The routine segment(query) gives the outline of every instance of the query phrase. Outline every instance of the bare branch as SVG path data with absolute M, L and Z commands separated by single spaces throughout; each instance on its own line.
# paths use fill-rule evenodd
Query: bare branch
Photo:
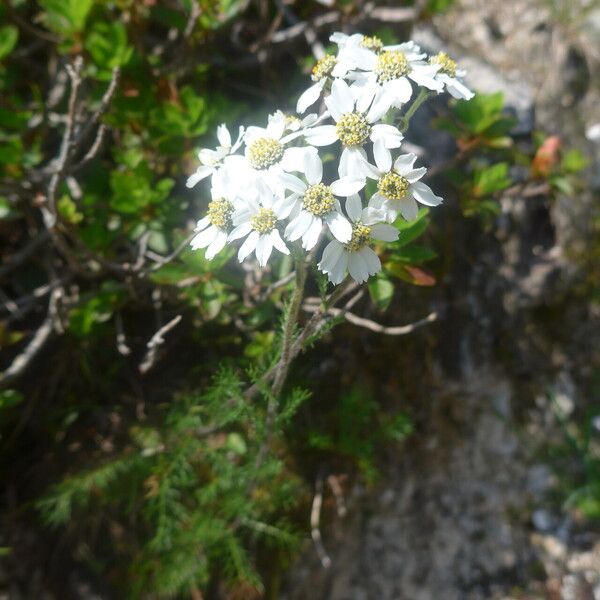
M 158 351 L 160 347 L 165 341 L 163 336 L 170 331 L 181 321 L 182 315 L 178 315 L 159 329 L 151 338 L 147 345 L 148 350 L 143 360 L 137 369 L 143 374 L 147 373 L 154 365 L 157 359 Z
M 21 353 L 15 357 L 11 364 L 4 372 L 0 374 L 0 388 L 4 388 L 24 373 L 34 359 L 49 340 L 54 332 L 54 326 L 56 310 L 56 301 L 60 294 L 57 289 L 51 296 L 49 301 L 48 314 L 27 345 Z
M 333 316 L 342 316 L 348 321 L 356 325 L 370 330 L 377 333 L 394 336 L 410 334 L 415 330 L 425 325 L 436 321 L 438 317 L 438 313 L 434 311 L 424 318 L 411 324 L 400 326 L 385 326 L 368 319 L 356 315 L 347 310 L 335 308 L 331 308 L 326 312 Z M 306 312 L 315 313 L 318 311 L 318 307 L 310 304 L 304 304 L 302 309 Z
M 315 484 L 315 492 L 312 504 L 310 517 L 311 535 L 316 551 L 321 563 L 322 567 L 326 569 L 331 566 L 331 560 L 323 546 L 320 528 L 320 519 L 323 497 L 323 477 L 319 474 L 317 477 Z

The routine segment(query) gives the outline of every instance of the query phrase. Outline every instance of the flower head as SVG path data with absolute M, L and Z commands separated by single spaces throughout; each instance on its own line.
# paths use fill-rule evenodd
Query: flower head
M 391 153 L 380 144 L 376 144 L 374 155 L 376 165 L 366 164 L 362 165 L 364 176 L 377 180 L 377 192 L 371 197 L 371 205 L 384 213 L 387 220 L 394 221 L 399 213 L 407 220 L 414 220 L 419 212 L 417 202 L 427 206 L 438 206 L 443 199 L 435 195 L 429 187 L 419 180 L 426 174 L 426 167 L 414 168 L 417 157 L 411 153 L 399 155 L 393 163 Z
M 194 187 L 198 182 L 207 177 L 214 174 L 219 168 L 223 166 L 228 157 L 236 152 L 241 145 L 244 135 L 244 127 L 239 127 L 237 140 L 233 144 L 230 132 L 225 124 L 221 124 L 217 129 L 217 137 L 220 145 L 214 150 L 203 148 L 198 153 L 200 165 L 194 174 L 189 177 L 186 183 L 187 187 Z
M 304 249 L 309 250 L 315 246 L 325 225 L 336 239 L 342 242 L 350 241 L 351 234 L 351 225 L 347 218 L 343 215 L 340 204 L 336 197 L 346 197 L 359 191 L 364 185 L 362 181 L 349 178 L 342 178 L 327 185 L 322 182 L 323 174 L 323 165 L 315 149 L 305 154 L 303 171 L 306 181 L 296 176 L 289 174 L 282 175 L 280 179 L 283 187 L 293 193 L 285 200 L 291 206 L 290 221 L 285 230 L 284 237 L 292 242 L 302 237 L 302 244 Z
M 304 134 L 308 143 L 317 146 L 326 146 L 338 141 L 342 142 L 343 150 L 340 158 L 339 173 L 341 177 L 351 175 L 354 164 L 366 160 L 366 155 L 362 147 L 369 141 L 379 140 L 388 148 L 398 148 L 403 136 L 397 128 L 391 125 L 376 122 L 370 114 L 366 114 L 358 109 L 348 84 L 342 80 L 336 79 L 332 86 L 331 94 L 325 101 L 331 115 L 336 123 L 335 125 L 322 125 L 305 130 Z
M 254 252 L 261 268 L 266 266 L 274 247 L 285 255 L 290 253 L 281 236 L 278 227 L 280 221 L 289 215 L 290 210 L 266 185 L 259 181 L 257 185 L 257 196 L 247 198 L 243 205 L 233 214 L 233 229 L 227 238 L 229 242 L 246 237 L 238 252 L 238 260 L 242 262 L 247 257 Z
M 348 272 L 355 281 L 360 284 L 381 270 L 381 261 L 371 246 L 374 241 L 392 242 L 398 238 L 398 231 L 392 226 L 383 222 L 382 213 L 370 204 L 363 210 L 359 196 L 355 195 L 348 198 L 346 205 L 346 211 L 352 222 L 352 230 L 350 239 L 344 244 L 334 239 L 325 247 L 321 260 L 318 265 L 319 269 L 326 274 L 331 282 L 335 284 L 341 283 Z

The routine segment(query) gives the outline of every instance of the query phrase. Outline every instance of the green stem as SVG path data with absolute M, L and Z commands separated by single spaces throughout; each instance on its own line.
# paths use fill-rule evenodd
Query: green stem
M 301 304 L 304 292 L 304 288 L 306 279 L 306 264 L 303 259 L 296 261 L 295 284 L 285 322 L 283 334 L 280 364 L 272 387 L 273 395 L 275 399 L 279 396 L 285 382 L 291 361 L 290 351 L 292 346 L 295 328 L 297 323 Z
M 400 117 L 400 121 L 401 125 L 400 130 L 403 134 L 407 130 L 411 120 L 415 113 L 422 104 L 430 97 L 430 93 L 426 89 L 421 88 L 419 94 L 413 103 L 409 107 L 405 113 L 405 114 Z

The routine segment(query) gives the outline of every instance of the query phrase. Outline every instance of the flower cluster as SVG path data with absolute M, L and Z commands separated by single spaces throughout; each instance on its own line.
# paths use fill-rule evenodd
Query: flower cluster
M 470 99 L 473 95 L 459 79 L 463 74 L 445 52 L 429 57 L 413 42 L 388 46 L 376 37 L 335 33 L 330 39 L 339 46 L 336 55 L 326 55 L 317 62 L 312 71 L 313 84 L 300 96 L 296 107 L 297 115 L 286 115 L 280 110 L 269 116 L 266 127 L 240 128 L 235 143 L 226 125 L 220 125 L 217 131 L 219 145 L 215 150 L 201 149 L 198 156 L 201 165 L 186 183 L 191 188 L 206 177 L 211 177 L 211 199 L 206 216 L 198 222 L 192 248 L 206 248 L 206 257 L 211 260 L 226 244 L 241 240 L 238 255 L 240 262 L 253 254 L 264 268 L 274 249 L 288 255 L 292 243 L 307 251 L 318 250 L 322 241 L 328 239 L 317 266 L 335 284 L 342 282 L 347 273 L 360 284 L 382 269 L 373 245 L 377 242 L 394 242 L 399 232 L 391 224 L 400 215 L 408 221 L 417 218 L 418 203 L 433 207 L 443 202 L 421 180 L 427 169 L 415 167 L 416 155 L 401 153 L 402 132 L 394 123 L 394 116 L 414 98 L 415 87 L 421 89 L 421 94 L 436 94 L 446 90 L 456 98 Z M 318 149 L 330 146 L 338 150 L 334 176 L 327 176 Z M 302 117 L 322 97 L 321 111 Z M 376 191 L 367 198 L 367 189 Z

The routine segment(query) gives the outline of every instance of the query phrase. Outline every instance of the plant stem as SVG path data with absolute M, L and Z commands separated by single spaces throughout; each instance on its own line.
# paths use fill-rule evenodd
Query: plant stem
M 295 280 L 295 284 L 288 311 L 284 327 L 280 363 L 273 385 L 272 390 L 275 401 L 280 394 L 286 379 L 291 361 L 290 351 L 293 342 L 294 332 L 298 319 L 299 311 L 301 306 L 306 278 L 306 264 L 303 259 L 296 261 Z
M 421 88 L 419 94 L 413 103 L 410 105 L 405 114 L 400 117 L 400 122 L 401 124 L 400 131 L 404 133 L 408 129 L 411 119 L 420 106 L 429 98 L 430 94 L 426 89 Z

